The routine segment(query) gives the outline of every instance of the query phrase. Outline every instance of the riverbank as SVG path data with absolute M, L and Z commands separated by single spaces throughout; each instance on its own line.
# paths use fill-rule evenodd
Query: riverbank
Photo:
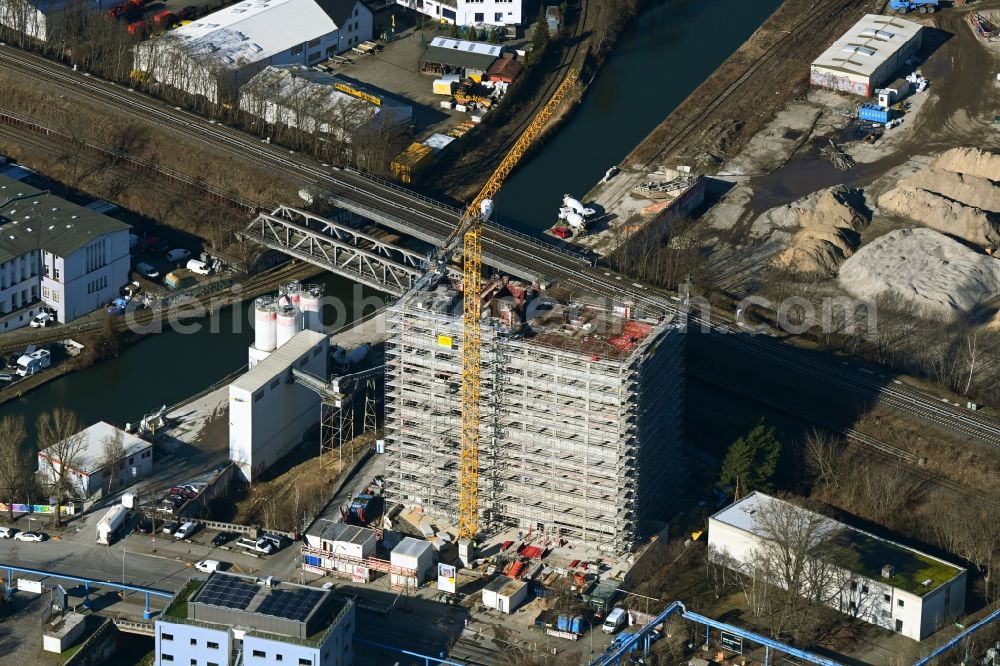
M 117 317 L 115 323 L 117 355 L 171 325 L 213 316 L 216 312 L 276 291 L 279 285 L 292 280 L 306 280 L 323 273 L 321 269 L 306 263 L 293 262 L 271 269 L 242 283 L 237 283 L 225 290 L 195 299 L 166 310 L 153 309 L 144 311 L 133 317 Z M 72 336 L 85 346 L 80 354 L 34 376 L 22 379 L 0 393 L 0 404 L 23 398 L 26 394 L 50 382 L 72 373 L 88 369 L 108 359 L 98 357 L 97 348 L 106 332 L 102 330 L 106 314 L 99 311 L 88 317 L 88 327 L 64 331 L 59 327 L 21 331 L 23 338 L 15 340 L 5 337 L 0 348 L 5 351 L 24 348 L 28 344 L 40 345 Z

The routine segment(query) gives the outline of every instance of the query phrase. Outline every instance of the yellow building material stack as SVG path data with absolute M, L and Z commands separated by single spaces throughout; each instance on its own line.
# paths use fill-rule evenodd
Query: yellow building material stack
M 391 169 L 394 177 L 404 184 L 410 184 L 414 175 L 427 166 L 433 161 L 434 153 L 433 149 L 423 144 L 414 142 L 391 162 Z

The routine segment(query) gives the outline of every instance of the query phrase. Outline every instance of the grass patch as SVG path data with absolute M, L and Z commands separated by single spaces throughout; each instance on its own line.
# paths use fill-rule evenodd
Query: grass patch
M 882 577 L 882 569 L 884 565 L 890 565 L 895 569 L 892 577 L 888 582 L 896 588 L 921 596 L 925 595 L 956 576 L 960 572 L 959 568 L 914 551 L 856 530 L 849 530 L 848 538 L 850 554 L 845 554 L 851 561 L 843 563 L 846 567 L 876 581 L 886 581 Z M 930 584 L 923 584 L 929 580 Z
M 200 588 L 204 581 L 198 580 L 191 580 L 185 586 L 175 597 L 169 606 L 164 610 L 164 617 L 187 619 L 187 613 L 188 599 Z

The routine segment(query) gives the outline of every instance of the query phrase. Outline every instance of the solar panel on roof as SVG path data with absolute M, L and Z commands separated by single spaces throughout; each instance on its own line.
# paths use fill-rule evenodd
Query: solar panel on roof
M 263 601 L 255 611 L 262 614 L 301 622 L 305 620 L 325 593 L 315 590 L 295 589 L 297 590 L 274 590 Z
M 234 577 L 214 575 L 210 578 L 197 596 L 195 602 L 236 610 L 245 610 L 257 592 L 257 586 Z

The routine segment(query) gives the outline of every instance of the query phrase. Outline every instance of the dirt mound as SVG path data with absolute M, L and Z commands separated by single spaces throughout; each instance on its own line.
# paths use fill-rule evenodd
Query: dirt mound
M 964 174 L 932 167 L 932 168 L 919 171 L 899 182 L 899 186 L 912 187 L 935 193 L 973 208 L 978 208 L 989 212 L 1000 213 L 1000 189 L 991 180 L 977 176 Z M 1000 179 L 1000 171 L 994 176 Z
M 1000 232 L 997 228 L 996 214 L 958 201 L 936 192 L 906 184 L 902 180 L 899 185 L 880 196 L 878 200 L 879 209 L 884 213 L 909 219 L 936 230 L 957 236 L 980 245 L 992 245 L 1000 241 Z M 914 176 L 938 180 L 930 172 L 923 172 Z M 931 185 L 938 189 L 945 189 L 935 185 Z
M 840 285 L 855 297 L 870 300 L 882 294 L 893 293 L 914 304 L 929 315 L 950 317 L 959 312 L 966 312 L 1000 292 L 1000 260 L 977 252 L 957 241 L 933 230 L 917 228 L 893 231 L 868 244 L 843 263 L 839 276 Z
M 801 229 L 792 238 L 788 247 L 772 261 L 775 267 L 806 277 L 828 277 L 836 274 L 838 268 L 845 259 L 851 256 L 860 243 L 858 231 L 868 224 L 868 219 L 861 211 L 863 207 L 858 193 L 840 185 L 814 194 L 807 198 L 767 213 L 773 221 L 786 226 L 795 216 Z
M 1000 155 L 976 148 L 953 148 L 941 154 L 931 164 L 932 168 L 950 171 L 990 179 L 1000 179 Z

